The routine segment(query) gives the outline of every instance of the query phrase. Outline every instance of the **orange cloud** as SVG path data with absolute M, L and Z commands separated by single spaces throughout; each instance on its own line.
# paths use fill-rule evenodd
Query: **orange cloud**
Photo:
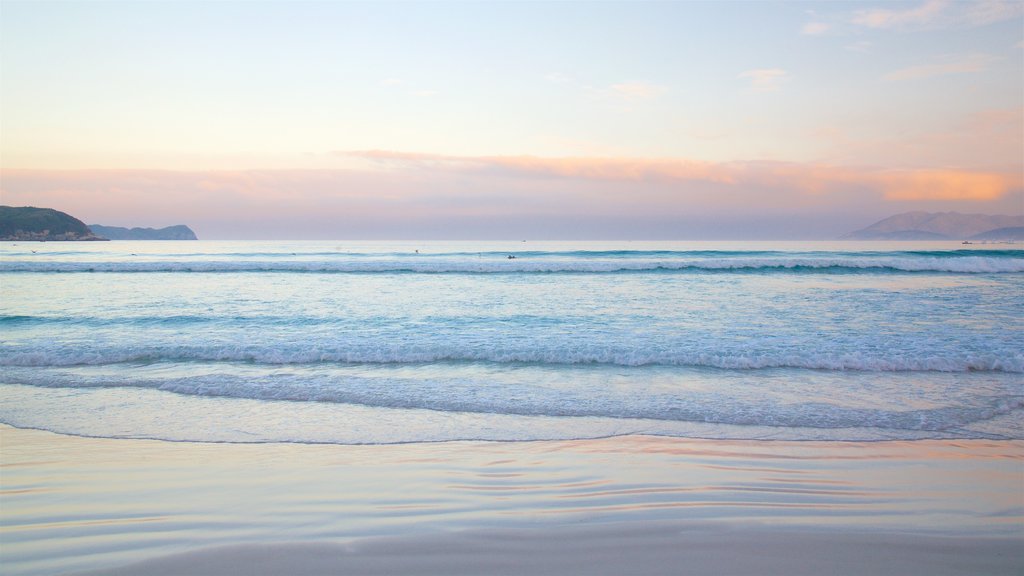
M 740 162 L 716 163 L 682 159 L 506 156 L 464 156 L 376 151 L 344 153 L 352 158 L 384 165 L 380 170 L 151 171 L 147 170 L 0 170 L 0 194 L 5 204 L 56 207 L 92 223 L 152 226 L 188 223 L 201 234 L 210 229 L 225 237 L 335 237 L 382 237 L 445 233 L 458 222 L 467 235 L 491 233 L 491 227 L 514 220 L 523 231 L 548 227 L 557 235 L 569 224 L 596 232 L 615 222 L 645 230 L 645 225 L 661 221 L 670 236 L 675 222 L 685 221 L 695 230 L 712 222 L 756 221 L 799 214 L 885 213 L 887 204 L 912 203 L 915 209 L 955 209 L 967 202 L 1000 212 L 1019 213 L 1024 184 L 1019 167 L 1002 172 L 947 169 L 897 171 L 781 162 Z
M 894 168 L 924 168 L 943 169 L 951 167 L 987 172 L 1021 173 L 1024 156 L 1024 108 L 978 110 L 959 119 L 951 118 L 948 124 L 937 129 L 908 134 L 889 134 L 882 136 L 872 136 L 849 128 L 843 129 L 834 125 L 821 127 L 812 134 L 818 141 L 822 156 L 832 165 L 887 166 Z M 893 159 L 899 159 L 903 166 L 889 166 Z
M 878 174 L 872 178 L 883 190 L 885 199 L 899 201 L 918 200 L 992 201 L 1000 198 L 1010 190 L 1021 186 L 1021 176 L 1014 178 L 1007 175 L 953 170 L 920 170 L 904 172 L 893 172 Z
M 585 157 L 550 158 L 533 156 L 459 156 L 371 150 L 366 151 L 339 152 L 338 155 L 354 157 L 396 167 L 470 169 L 475 170 L 498 169 L 522 176 L 573 178 L 592 180 L 616 180 L 637 181 L 661 179 L 674 180 L 697 180 L 724 183 L 735 183 L 733 169 L 725 165 L 684 159 L 664 159 Z
M 942 18 L 950 3 L 946 0 L 930 0 L 915 8 L 901 10 L 881 9 L 862 10 L 857 12 L 853 18 L 853 22 L 866 27 L 882 29 L 926 25 L 931 24 Z
M 804 164 L 781 162 L 747 162 L 715 163 L 681 159 L 604 158 L 583 157 L 549 158 L 530 156 L 455 156 L 393 152 L 376 150 L 339 153 L 402 168 L 482 171 L 497 170 L 511 176 L 608 181 L 696 181 L 735 186 L 795 191 L 808 195 L 820 195 L 853 189 L 877 192 L 886 200 L 987 201 L 1000 199 L 1010 191 L 1023 187 L 1021 174 L 947 169 L 887 171 L 818 164 Z
M 543 236 L 558 237 L 605 237 L 609 233 L 640 237 L 756 237 L 761 234 L 834 236 L 849 230 L 848 219 L 857 215 L 866 220 L 894 209 L 952 210 L 969 203 L 1000 213 L 1019 213 L 1024 191 L 1020 171 L 990 172 L 948 169 L 889 171 L 826 165 L 777 162 L 714 163 L 680 159 L 502 156 L 482 157 L 372 151 L 350 154 L 355 159 L 383 164 L 383 170 L 340 170 L 159 171 L 141 170 L 0 170 L 0 194 L 5 204 L 56 207 L 91 223 L 157 227 L 186 222 L 202 237 L 378 238 Z
M 940 29 L 977 27 L 1017 18 L 1024 14 L 1024 4 L 1016 0 L 984 0 L 972 1 L 928 0 L 918 6 L 904 9 L 881 9 L 857 10 L 850 21 L 854 24 L 874 29 L 905 30 Z
M 619 180 L 638 181 L 658 179 L 679 180 L 697 180 L 724 183 L 735 183 L 735 178 L 730 169 L 721 165 L 698 161 L 667 159 L 591 158 L 582 157 L 570 158 L 544 158 L 528 156 L 516 157 L 481 157 L 482 162 L 523 173 L 593 180 Z

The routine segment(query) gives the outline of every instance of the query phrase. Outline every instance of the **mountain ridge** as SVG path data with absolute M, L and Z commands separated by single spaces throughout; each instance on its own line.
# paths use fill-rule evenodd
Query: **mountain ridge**
M 963 239 L 1016 240 L 1024 239 L 1024 216 L 973 214 L 965 214 L 957 212 L 935 212 L 913 211 L 893 215 L 864 228 L 846 234 L 840 239 L 873 240 L 959 240 Z
M 131 228 L 90 224 L 89 228 L 96 234 L 111 240 L 197 240 L 195 233 L 186 225 L 180 224 L 157 229 L 136 227 Z

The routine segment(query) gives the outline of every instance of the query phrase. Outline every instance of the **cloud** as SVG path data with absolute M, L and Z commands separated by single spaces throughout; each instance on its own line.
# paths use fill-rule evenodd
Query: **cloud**
M 653 84 L 641 82 L 629 82 L 625 83 L 615 84 L 610 87 L 612 92 L 622 97 L 630 99 L 648 99 L 657 97 L 666 91 L 665 87 Z
M 528 156 L 516 157 L 492 157 L 480 158 L 483 163 L 499 167 L 514 173 L 538 176 L 593 180 L 632 181 L 634 182 L 660 180 L 687 180 L 723 183 L 735 183 L 734 176 L 716 164 L 691 160 L 671 159 L 597 158 L 544 158 Z
M 834 237 L 849 230 L 850 217 L 914 209 L 953 210 L 982 203 L 986 211 L 1013 213 L 1024 197 L 1020 174 L 956 170 L 872 170 L 829 165 L 776 162 L 711 162 L 674 158 L 466 156 L 375 151 L 340 153 L 379 166 L 376 170 L 257 170 L 229 171 L 83 170 L 0 170 L 5 204 L 55 207 L 91 223 L 131 226 L 189 225 L 203 238 L 363 238 L 668 238 Z
M 928 78 L 938 76 L 979 72 L 987 68 L 997 58 L 987 54 L 971 54 L 954 58 L 947 57 L 943 62 L 908 67 L 891 72 L 882 77 L 888 80 L 907 80 Z
M 884 29 L 901 28 L 923 26 L 935 23 L 942 18 L 949 2 L 945 0 L 930 0 L 914 8 L 902 10 L 882 9 L 861 10 L 856 12 L 852 19 L 853 23 L 871 28 Z
M 822 35 L 830 31 L 831 25 L 823 22 L 810 22 L 801 27 L 801 34 L 806 35 Z
M 836 236 L 847 231 L 850 215 L 913 209 L 952 210 L 983 205 L 986 211 L 1011 213 L 1024 201 L 1024 183 L 1019 166 L 1003 171 L 940 169 L 890 170 L 795 162 L 711 162 L 680 158 L 491 156 L 453 155 L 372 150 L 334 153 L 362 166 L 357 169 L 196 171 L 124 170 L 0 170 L 4 204 L 55 207 L 91 223 L 158 227 L 185 222 L 204 238 L 389 238 L 610 237 L 750 237 L 754 230 L 774 230 L 775 237 L 812 234 Z M 975 121 L 995 125 L 1011 118 L 1010 111 L 981 117 Z M 802 215 L 810 217 L 804 228 L 793 228 Z M 788 225 L 769 225 L 773 218 Z
M 550 158 L 531 156 L 455 156 L 406 153 L 375 150 L 337 153 L 387 164 L 390 168 L 451 170 L 508 177 L 615 182 L 701 182 L 738 190 L 770 189 L 791 191 L 814 196 L 827 195 L 852 189 L 875 193 L 889 201 L 993 201 L 1024 185 L 1021 174 L 951 169 L 884 170 L 865 168 L 858 169 L 821 164 L 778 162 L 738 162 L 716 163 L 684 159 L 614 158 L 590 158 L 586 157 Z
M 1009 0 L 983 0 L 971 3 L 963 3 L 963 20 L 968 24 L 974 26 L 981 26 L 1024 16 L 1024 2 Z
M 856 11 L 850 20 L 853 24 L 878 30 L 914 30 L 948 28 L 966 28 L 983 26 L 1024 16 L 1024 3 L 1016 0 L 983 0 L 969 1 L 929 0 L 915 7 L 901 10 L 895 9 L 876 9 Z
M 772 69 L 759 69 L 746 71 L 739 74 L 738 78 L 749 78 L 751 82 L 751 88 L 759 92 L 769 92 L 779 90 L 781 82 L 787 78 L 787 72 L 781 69 L 774 68 Z
M 818 142 L 822 161 L 840 165 L 891 165 L 893 159 L 899 159 L 903 167 L 934 168 L 946 168 L 951 167 L 1023 172 L 1024 146 L 1024 107 L 981 110 L 959 116 L 951 115 L 942 125 L 929 129 L 910 132 L 867 133 L 859 130 L 854 126 L 822 125 L 811 134 Z
M 693 180 L 724 183 L 734 183 L 734 175 L 720 164 L 684 159 L 604 158 L 581 157 L 553 158 L 530 156 L 459 156 L 370 150 L 364 151 L 338 152 L 342 156 L 359 158 L 399 169 L 409 168 L 416 169 L 436 168 L 475 171 L 499 172 L 506 176 L 616 181 Z
M 873 176 L 884 192 L 885 199 L 894 201 L 925 200 L 989 201 L 999 199 L 1015 184 L 1012 177 L 998 174 L 951 170 L 919 170 L 917 171 L 881 173 Z M 1015 186 L 1021 186 L 1019 180 Z

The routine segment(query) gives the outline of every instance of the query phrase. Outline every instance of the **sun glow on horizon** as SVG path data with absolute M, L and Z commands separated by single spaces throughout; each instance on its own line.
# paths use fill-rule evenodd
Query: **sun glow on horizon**
M 73 207 L 98 220 L 145 220 L 157 206 L 230 235 L 244 217 L 252 229 L 273 218 L 288 218 L 287 228 L 300 235 L 318 218 L 360 218 L 385 234 L 402 232 L 413 223 L 427 231 L 518 230 L 538 226 L 552 234 L 574 228 L 587 235 L 607 224 L 630 234 L 655 229 L 671 234 L 666 218 L 716 221 L 715 231 L 747 232 L 750 220 L 777 218 L 763 233 L 814 236 L 852 219 L 870 220 L 908 208 L 1024 214 L 1024 4 L 1009 2 L 791 3 L 782 5 L 678 3 L 532 3 L 484 4 L 267 2 L 186 4 L 42 2 L 6 4 L 0 27 L 0 59 L 6 80 L 0 88 L 0 191 L 4 203 Z

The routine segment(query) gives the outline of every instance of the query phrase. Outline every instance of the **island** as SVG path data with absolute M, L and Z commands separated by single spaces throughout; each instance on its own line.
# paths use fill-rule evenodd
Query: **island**
M 89 228 L 96 234 L 111 240 L 198 240 L 195 234 L 187 225 L 174 225 L 158 229 L 137 227 L 131 228 L 90 224 Z
M 48 208 L 0 206 L 0 241 L 102 241 L 107 239 L 96 234 L 80 220 L 63 212 Z

